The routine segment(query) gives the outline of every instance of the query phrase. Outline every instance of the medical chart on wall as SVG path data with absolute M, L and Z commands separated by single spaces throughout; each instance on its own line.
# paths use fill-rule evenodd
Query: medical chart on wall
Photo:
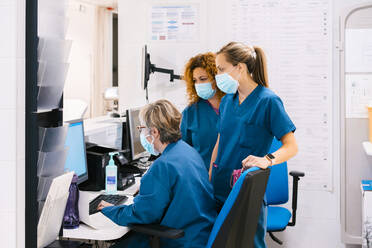
M 367 72 L 372 73 L 372 29 L 345 29 L 345 73 L 363 73 Z
M 372 29 L 345 29 L 345 88 L 346 110 L 346 118 L 368 118 L 367 105 L 372 102 Z
M 295 158 L 291 159 L 288 163 L 289 170 L 299 170 L 305 172 L 305 176 L 301 181 L 300 185 L 301 189 L 318 190 L 332 190 L 333 185 L 332 168 L 332 85 L 332 35 L 331 0 L 314 0 L 292 1 L 268 0 L 234 0 L 229 2 L 230 14 L 230 36 L 234 40 L 243 42 L 247 44 L 263 48 L 267 57 L 269 81 L 270 88 L 280 96 L 288 113 L 297 127 L 295 134 L 299 147 L 299 152 Z
M 192 41 L 199 41 L 199 27 L 198 4 L 191 4 L 189 5 L 152 5 L 150 13 L 150 35 L 149 40 L 154 41 L 179 41 L 183 42 Z
M 345 74 L 345 84 L 346 106 L 346 118 L 368 118 L 367 106 L 372 103 L 372 74 Z

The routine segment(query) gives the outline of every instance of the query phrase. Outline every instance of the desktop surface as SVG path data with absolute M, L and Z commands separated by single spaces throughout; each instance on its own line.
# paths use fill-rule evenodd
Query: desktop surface
M 77 229 L 63 229 L 63 238 L 71 238 L 85 240 L 94 240 L 103 241 L 114 240 L 120 238 L 128 232 L 130 231 L 129 227 L 117 225 L 101 213 L 97 213 L 93 215 L 96 218 L 95 221 L 102 221 L 102 227 L 94 228 L 88 225 L 81 222 Z M 138 192 L 140 187 L 140 177 L 137 177 L 134 184 L 124 190 L 118 192 L 118 194 L 124 195 L 129 198 L 122 204 L 128 205 L 133 203 L 134 198 Z M 105 191 L 100 191 L 95 192 L 89 191 L 80 191 L 81 198 L 87 198 L 86 202 L 89 202 L 96 197 L 101 194 L 105 193 Z M 81 211 L 81 214 L 89 214 L 88 205 L 86 211 L 86 213 Z M 83 199 L 79 199 L 79 206 L 80 204 Z M 144 170 L 145 174 L 148 168 Z M 80 205 L 79 210 L 80 212 Z
M 86 224 L 81 222 L 78 228 L 74 229 L 63 229 L 63 238 L 71 238 L 85 240 L 96 240 L 103 241 L 114 240 L 120 238 L 131 230 L 125 226 L 120 226 L 116 224 L 99 212 L 94 215 L 96 221 L 102 221 L 102 227 L 94 228 Z M 123 204 L 128 205 L 133 203 L 134 194 L 138 191 L 139 186 L 139 182 L 124 191 L 118 191 L 118 194 L 126 195 L 127 199 Z M 80 194 L 86 195 L 91 199 L 93 199 L 100 194 L 104 193 L 104 191 L 94 192 L 84 191 L 80 191 Z

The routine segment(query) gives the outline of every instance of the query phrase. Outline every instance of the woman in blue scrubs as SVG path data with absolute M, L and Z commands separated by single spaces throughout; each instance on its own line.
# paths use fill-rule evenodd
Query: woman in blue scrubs
M 208 52 L 210 53 L 200 54 L 191 58 L 188 62 L 185 67 L 184 79 L 186 82 L 187 87 L 188 105 L 183 112 L 181 124 L 182 139 L 197 150 L 203 159 L 207 171 L 209 170 L 210 160 L 214 146 L 216 142 L 218 133 L 217 126 L 219 111 L 219 107 L 221 99 L 225 94 L 217 88 L 216 83 L 214 79 L 217 72 L 215 64 L 215 54 Z
M 168 100 L 160 100 L 143 108 L 140 113 L 140 119 L 143 126 L 139 127 L 141 131 L 141 143 L 148 152 L 154 155 L 162 154 L 151 166 L 142 178 L 139 193 L 134 199 L 133 205 L 114 206 L 102 201 L 97 208 L 105 215 L 118 225 L 126 226 L 130 224 L 148 224 L 155 223 L 165 226 L 185 230 L 185 236 L 175 240 L 161 240 L 161 247 L 205 247 L 217 214 L 216 212 L 212 186 L 208 179 L 208 174 L 204 167 L 202 159 L 196 150 L 181 140 L 180 125 L 181 115 L 175 107 Z M 133 234 L 123 238 L 116 246 L 121 247 L 149 247 L 149 239 L 145 235 Z
M 210 167 L 210 178 L 214 187 L 215 198 L 221 207 L 231 190 L 230 180 L 233 170 L 255 166 L 265 169 L 270 166 L 284 162 L 297 154 L 297 145 L 294 135 L 295 127 L 285 110 L 281 99 L 272 91 L 268 87 L 266 63 L 262 49 L 245 45 L 241 43 L 232 42 L 224 46 L 217 54 L 216 63 L 218 74 L 216 78 L 217 86 L 227 94 L 222 100 L 220 106 L 219 134 L 212 155 Z M 266 247 L 265 241 L 267 208 L 264 200 L 254 241 L 256 248 Z M 272 154 L 268 154 L 272 142 L 274 137 L 282 142 L 282 147 Z

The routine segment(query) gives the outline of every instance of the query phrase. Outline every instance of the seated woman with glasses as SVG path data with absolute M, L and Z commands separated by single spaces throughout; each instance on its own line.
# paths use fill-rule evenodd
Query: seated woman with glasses
M 105 215 L 118 225 L 126 226 L 130 224 L 145 224 L 156 223 L 161 225 L 185 230 L 185 237 L 174 240 L 161 240 L 161 247 L 205 247 L 217 214 L 216 212 L 212 186 L 208 179 L 208 173 L 205 169 L 203 160 L 197 151 L 182 140 L 180 129 L 181 114 L 168 100 L 160 100 L 144 107 L 140 112 L 141 127 L 139 127 L 142 146 L 153 155 L 161 154 L 142 178 L 139 193 L 134 199 L 133 205 L 114 206 L 102 201 L 97 208 Z M 149 238 L 141 234 L 131 234 L 116 243 L 117 247 L 150 247 Z

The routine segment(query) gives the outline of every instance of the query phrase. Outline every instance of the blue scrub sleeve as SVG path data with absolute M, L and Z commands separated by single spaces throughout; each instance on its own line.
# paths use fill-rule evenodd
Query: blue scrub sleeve
M 182 114 L 181 126 L 180 127 L 181 132 L 182 136 L 182 140 L 189 144 L 191 147 L 192 145 L 192 135 L 189 129 L 188 128 L 188 114 L 186 110 L 184 110 Z
M 162 184 L 158 178 L 151 174 L 149 174 L 150 170 L 142 179 L 140 188 L 139 195 L 134 198 L 134 203 L 130 205 L 115 206 L 107 207 L 102 209 L 102 213 L 113 221 L 117 224 L 122 226 L 126 226 L 133 223 L 138 224 L 144 224 L 159 223 L 170 201 L 170 192 L 167 187 Z
M 270 104 L 270 129 L 274 136 L 279 140 L 286 134 L 290 132 L 294 132 L 296 129 L 295 125 L 293 123 L 284 108 L 284 106 L 280 98 L 279 97 L 275 97 L 271 99 Z

